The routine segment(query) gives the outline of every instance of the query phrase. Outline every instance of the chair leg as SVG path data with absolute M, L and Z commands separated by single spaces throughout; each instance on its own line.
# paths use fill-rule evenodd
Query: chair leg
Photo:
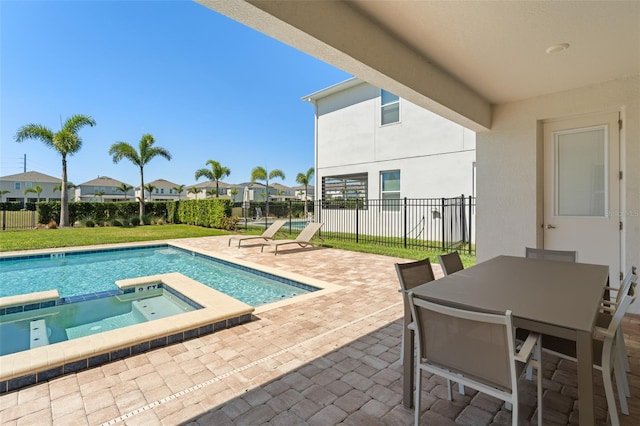
M 619 349 L 619 356 L 621 360 L 623 365 L 624 371 L 629 372 L 631 371 L 629 362 L 628 355 L 624 339 L 624 334 L 621 327 L 617 330 L 616 345 Z M 631 395 L 626 395 L 629 396 Z
M 618 393 L 619 400 L 621 408 L 621 412 L 626 415 L 629 415 L 627 400 L 625 389 L 625 384 L 628 388 L 628 384 L 626 381 L 626 373 L 622 367 L 622 363 L 618 361 L 614 367 L 614 371 Z
M 612 375 L 611 352 L 606 350 L 603 354 L 602 365 L 602 370 L 604 389 L 608 407 L 608 410 L 612 426 L 620 426 L 617 410 L 617 407 L 613 390 Z
M 415 402 L 414 401 L 415 412 L 414 425 L 419 426 L 420 415 L 421 407 L 421 383 L 422 369 L 416 365 L 416 387 L 414 392 Z
M 539 340 L 536 346 L 535 351 L 535 358 L 537 361 L 537 387 L 538 409 L 538 425 L 543 426 L 543 387 L 542 385 L 543 381 L 542 360 L 541 341 Z
M 447 380 L 448 399 L 450 401 L 452 401 L 452 388 L 451 381 L 449 380 Z
M 532 381 L 533 371 L 533 369 L 531 365 L 528 365 L 526 369 L 525 377 L 527 381 Z
M 404 350 L 405 336 L 406 330 L 403 330 L 402 334 L 401 343 L 401 347 L 399 361 L 399 365 L 403 366 Z

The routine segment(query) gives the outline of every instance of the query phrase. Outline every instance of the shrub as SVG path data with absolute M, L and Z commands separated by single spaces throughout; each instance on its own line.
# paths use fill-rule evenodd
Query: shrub
M 87 219 L 85 220 L 84 221 L 84 226 L 87 227 L 95 227 L 95 222 L 91 219 Z M 82 224 L 82 221 L 81 222 Z
M 56 222 L 52 220 L 53 221 L 51 221 L 47 224 L 47 228 L 50 229 L 57 229 L 57 224 Z
M 131 216 L 130 222 L 131 226 L 139 226 L 140 224 L 140 218 L 137 216 L 133 216 L 132 218 Z
M 160 218 L 156 218 L 154 221 L 155 224 L 158 225 L 164 225 L 165 223 L 164 219 L 161 216 Z
M 142 223 L 145 225 L 151 225 L 152 221 L 152 215 L 148 213 L 142 216 Z
M 117 218 L 115 218 L 110 221 L 111 226 L 121 227 L 124 226 L 121 219 Z

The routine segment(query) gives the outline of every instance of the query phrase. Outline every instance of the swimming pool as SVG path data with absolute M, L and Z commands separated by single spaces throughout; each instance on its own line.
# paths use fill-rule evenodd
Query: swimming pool
M 132 292 L 120 295 L 44 307 L 7 313 L 0 315 L 0 356 L 36 348 L 73 339 L 76 339 L 125 327 L 192 311 L 203 308 L 168 287 L 160 287 L 156 285 L 154 289 L 147 291 L 142 295 Z
M 106 292 L 117 292 L 114 282 L 119 280 L 166 273 L 177 272 L 237 299 L 251 306 L 258 306 L 309 293 L 318 289 L 311 286 L 246 267 L 240 266 L 208 256 L 165 244 L 152 246 L 101 250 L 62 252 L 30 256 L 19 256 L 0 258 L 0 297 L 10 296 L 47 290 L 56 289 L 63 298 L 81 297 Z

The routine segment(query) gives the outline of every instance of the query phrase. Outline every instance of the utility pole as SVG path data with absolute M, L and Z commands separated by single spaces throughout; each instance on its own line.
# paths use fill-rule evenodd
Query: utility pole
M 23 165 L 23 173 L 26 173 L 26 154 L 24 154 Z

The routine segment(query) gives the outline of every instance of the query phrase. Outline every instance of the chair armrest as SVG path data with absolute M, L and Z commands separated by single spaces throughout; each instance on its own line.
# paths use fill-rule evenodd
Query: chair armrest
M 416 325 L 414 321 L 412 321 L 412 322 L 408 324 L 407 328 L 414 331 L 416 330 Z
M 532 354 L 533 349 L 539 341 L 540 335 L 541 334 L 530 332 L 529 335 L 523 344 L 514 356 L 515 360 L 523 363 L 527 363 Z

